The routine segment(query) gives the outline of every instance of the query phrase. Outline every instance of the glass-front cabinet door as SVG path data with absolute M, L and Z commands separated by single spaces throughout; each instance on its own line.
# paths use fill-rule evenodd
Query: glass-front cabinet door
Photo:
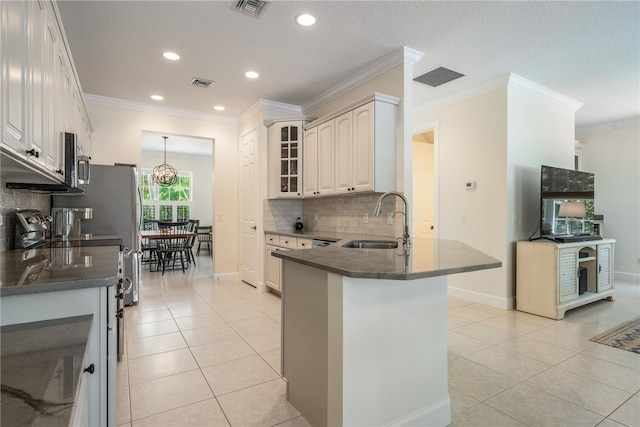
M 269 175 L 270 180 L 269 189 L 269 198 L 295 198 L 302 197 L 302 147 L 303 125 L 304 121 L 298 121 L 274 122 L 269 126 L 268 140 L 270 154 Z

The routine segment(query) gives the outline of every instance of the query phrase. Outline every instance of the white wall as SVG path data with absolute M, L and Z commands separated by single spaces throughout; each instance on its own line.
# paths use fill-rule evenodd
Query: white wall
M 438 165 L 437 237 L 443 239 L 459 240 L 506 263 L 506 209 L 507 203 L 506 180 L 507 109 L 506 104 L 506 88 L 499 89 L 430 111 L 418 114 L 414 119 L 414 125 L 419 128 L 432 124 L 437 124 L 436 144 L 438 144 L 435 161 Z M 507 307 L 506 270 L 505 266 L 501 268 L 450 276 L 448 280 L 450 293 L 455 294 L 458 289 L 469 298 L 500 307 Z M 465 181 L 476 181 L 476 190 L 465 190 Z
M 214 209 L 214 231 L 215 275 L 238 273 L 238 128 L 237 124 L 216 122 L 211 120 L 183 117 L 175 115 L 162 114 L 109 106 L 88 102 L 87 109 L 94 131 L 92 135 L 92 157 L 94 162 L 100 164 L 110 164 L 116 162 L 142 164 L 141 137 L 143 131 L 192 136 L 214 140 L 213 168 L 215 175 L 213 185 Z
M 211 156 L 206 156 L 192 155 L 181 153 L 167 153 L 167 163 L 175 168 L 179 171 L 188 171 L 193 173 L 192 178 L 193 196 L 191 214 L 191 219 L 199 219 L 201 225 L 212 225 L 214 220 L 213 213 L 213 160 Z M 164 152 L 144 150 L 142 156 L 141 167 L 152 169 L 158 165 L 164 163 Z M 209 143 L 213 144 L 213 140 Z
M 640 127 L 636 125 L 610 130 L 577 135 L 577 139 L 582 143 L 581 170 L 595 173 L 595 213 L 604 215 L 603 233 L 605 237 L 616 239 L 615 254 L 615 267 L 616 277 L 634 281 L 640 284 Z
M 439 238 L 459 240 L 502 261 L 503 268 L 450 276 L 449 281 L 449 294 L 502 308 L 515 308 L 515 241 L 530 237 L 539 221 L 539 185 L 541 163 L 570 168 L 573 160 L 574 132 L 574 110 L 566 105 L 521 90 L 509 80 L 505 82 L 505 86 L 435 109 L 417 114 L 414 120 L 416 128 L 423 128 L 430 124 L 436 124 L 436 161 L 438 168 L 437 234 Z M 466 181 L 476 181 L 476 188 L 470 191 L 465 188 Z

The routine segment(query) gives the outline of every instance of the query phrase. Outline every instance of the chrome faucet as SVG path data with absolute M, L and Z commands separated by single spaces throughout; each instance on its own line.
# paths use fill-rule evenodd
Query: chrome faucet
M 403 214 L 403 234 L 402 239 L 405 246 L 407 249 L 410 245 L 409 236 L 409 231 L 407 221 L 407 214 L 408 204 L 407 200 L 404 195 L 398 192 L 393 191 L 387 192 L 381 195 L 377 202 L 376 207 L 374 211 L 374 216 L 380 216 L 382 209 L 382 203 L 385 198 L 391 195 L 395 195 L 399 197 L 403 202 L 403 211 L 398 211 L 393 213 L 393 218 L 398 213 Z

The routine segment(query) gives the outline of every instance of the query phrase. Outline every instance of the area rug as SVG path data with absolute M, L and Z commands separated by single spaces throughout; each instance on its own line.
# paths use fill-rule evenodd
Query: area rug
M 640 316 L 623 323 L 602 333 L 590 338 L 591 341 L 640 354 Z

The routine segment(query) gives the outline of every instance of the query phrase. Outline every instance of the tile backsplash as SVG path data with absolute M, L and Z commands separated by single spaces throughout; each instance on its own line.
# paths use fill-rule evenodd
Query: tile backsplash
M 401 204 L 396 197 L 390 197 L 383 202 L 382 216 L 376 217 L 373 213 L 380 193 L 369 193 L 371 194 L 336 196 L 319 198 L 264 200 L 264 229 L 275 231 L 293 231 L 296 218 L 301 216 L 305 231 L 320 232 L 353 233 L 375 236 L 390 237 L 399 236 L 402 232 L 402 215 L 397 215 L 392 226 L 387 223 L 387 214 L 401 210 Z
M 50 195 L 21 190 L 11 190 L 6 188 L 4 179 L 0 179 L 0 252 L 14 248 L 14 239 L 16 220 L 15 212 L 24 209 L 35 209 L 43 211 L 46 215 L 50 215 L 51 207 Z

